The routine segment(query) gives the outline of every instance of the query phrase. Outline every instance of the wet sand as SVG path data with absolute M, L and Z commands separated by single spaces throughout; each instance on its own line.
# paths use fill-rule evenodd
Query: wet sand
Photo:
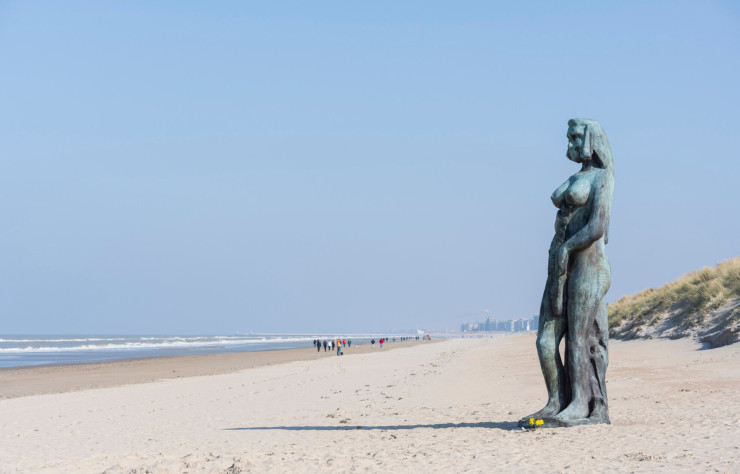
M 203 354 L 157 357 L 95 363 L 60 365 L 50 365 L 14 368 L 0 368 L 0 398 L 11 398 L 30 395 L 65 392 L 150 382 L 160 380 L 187 377 L 230 373 L 252 368 L 280 364 L 295 361 L 304 361 L 336 356 L 336 351 L 317 352 L 315 347 L 234 353 Z M 344 357 L 380 350 L 378 343 L 373 350 L 369 344 L 351 346 L 344 349 Z M 412 341 L 399 342 L 383 344 L 383 351 L 412 346 L 422 342 Z

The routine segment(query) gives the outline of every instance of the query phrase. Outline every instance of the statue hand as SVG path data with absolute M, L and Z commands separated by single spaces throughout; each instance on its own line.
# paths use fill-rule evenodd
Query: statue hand
M 552 316 L 557 318 L 562 317 L 563 313 L 563 294 L 562 289 L 558 284 L 558 293 L 555 298 L 551 303 Z
M 562 276 L 566 274 L 568 265 L 570 249 L 563 243 L 558 251 L 557 259 L 558 265 L 558 276 Z
M 551 290 L 551 306 L 553 317 L 562 317 L 564 310 L 564 303 L 565 283 L 570 251 L 566 245 L 561 245 L 557 254 L 557 279 Z

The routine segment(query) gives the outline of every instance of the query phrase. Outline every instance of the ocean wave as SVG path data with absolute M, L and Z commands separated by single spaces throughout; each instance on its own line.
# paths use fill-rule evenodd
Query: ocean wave
M 105 341 L 119 341 L 126 340 L 132 338 L 121 337 L 116 338 L 72 338 L 50 339 L 45 338 L 25 339 L 8 339 L 0 338 L 0 343 L 6 342 L 7 343 L 32 342 L 82 342 Z
M 134 341 L 123 343 L 91 344 L 64 346 L 40 346 L 12 347 L 0 348 L 1 354 L 44 352 L 75 352 L 123 350 L 132 350 L 178 348 L 193 348 L 217 345 L 227 345 L 232 346 L 239 345 L 307 342 L 312 338 L 300 337 L 260 338 L 240 339 L 234 339 L 223 337 L 212 337 L 210 338 L 192 338 L 197 340 L 188 340 L 184 338 L 159 338 L 163 342 L 148 342 Z M 30 340 L 37 343 L 55 342 L 52 340 Z M 77 342 L 90 342 L 84 339 Z

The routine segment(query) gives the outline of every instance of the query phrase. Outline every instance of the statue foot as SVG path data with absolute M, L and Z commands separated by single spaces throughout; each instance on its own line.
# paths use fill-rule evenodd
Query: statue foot
M 588 417 L 589 413 L 589 408 L 587 403 L 574 400 L 568 405 L 567 408 L 555 416 L 555 419 L 560 420 L 566 420 L 583 419 Z
M 560 408 L 560 402 L 548 402 L 546 406 L 542 409 L 532 414 L 522 418 L 523 421 L 527 421 L 531 418 L 536 419 L 551 418 L 555 416 L 559 412 Z

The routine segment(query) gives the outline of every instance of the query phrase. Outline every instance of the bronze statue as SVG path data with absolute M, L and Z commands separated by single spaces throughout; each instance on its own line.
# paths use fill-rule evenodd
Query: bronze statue
M 610 268 L 604 247 L 608 240 L 609 220 L 614 181 L 614 171 L 612 153 L 606 134 L 598 122 L 587 119 L 571 119 L 569 123 L 567 158 L 582 165 L 581 170 L 556 189 L 551 198 L 558 210 L 555 225 L 555 233 L 549 252 L 547 281 L 541 305 L 537 341 L 538 354 L 548 393 L 548 401 L 543 409 L 521 420 L 519 426 L 530 426 L 530 419 L 543 420 L 538 426 L 570 426 L 582 424 L 609 423 L 605 375 L 608 362 L 608 324 L 607 305 L 602 300 L 610 285 Z M 558 347 L 565 336 L 565 360 L 563 363 Z

